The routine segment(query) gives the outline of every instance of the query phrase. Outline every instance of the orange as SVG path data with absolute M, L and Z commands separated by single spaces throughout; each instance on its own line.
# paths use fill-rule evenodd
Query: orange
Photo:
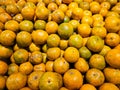
M 47 43 L 48 47 L 57 47 L 59 45 L 60 41 L 60 37 L 56 34 L 52 34 L 48 36 Z
M 104 40 L 102 39 L 98 36 L 92 35 L 94 36 L 90 36 L 88 39 L 86 44 L 88 48 L 89 49 L 94 52 L 100 52 L 104 46 Z
M 61 5 L 62 3 L 62 1 L 60 0 L 55 0 L 55 2 L 57 5 Z
M 84 73 L 88 71 L 89 67 L 89 66 L 85 59 L 83 58 L 79 58 L 77 62 L 76 61 L 74 65 L 75 69 L 76 69 L 80 71 L 82 73 Z
M 45 44 L 47 40 L 48 36 L 48 33 L 46 31 L 42 30 L 35 30 L 37 31 L 33 31 L 31 35 L 32 35 L 33 42 L 38 45 Z
M 19 49 L 17 50 L 13 53 L 13 57 L 15 61 L 15 63 L 20 64 L 26 62 L 28 60 L 28 56 L 29 54 L 27 50 L 23 49 Z
M 67 16 L 65 16 L 64 19 L 65 20 L 62 22 L 67 23 L 70 21 L 70 18 Z
M 19 49 L 21 48 L 17 45 L 19 44 L 15 44 L 13 48 L 14 52 L 15 51 Z
M 47 8 L 52 12 L 56 10 L 57 8 L 58 10 L 58 7 L 56 3 L 52 2 L 48 4 Z
M 78 8 L 78 3 L 74 2 L 72 2 L 68 5 L 68 9 L 71 9 Z
M 57 23 L 61 23 L 64 19 L 65 15 L 63 11 L 61 9 L 57 9 L 54 11 L 53 12 L 51 15 L 52 21 L 55 21 Z
M 91 29 L 90 25 L 86 24 L 87 23 L 83 23 L 78 25 L 78 29 L 76 30 L 78 30 L 78 34 L 79 34 L 83 37 L 88 37 L 91 33 Z
M 61 51 L 60 52 L 60 48 L 56 47 L 51 47 L 53 48 L 49 48 L 47 51 L 47 57 L 49 60 L 53 60 L 57 59 L 60 55 Z
M 43 57 L 41 52 L 39 51 L 33 51 L 29 57 L 29 61 L 33 64 L 40 64 L 42 61 Z
M 8 69 L 8 73 L 7 71 L 8 75 L 10 75 L 19 71 L 19 66 L 17 64 L 13 63 L 11 63 L 10 65 L 9 63 Z
M 33 2 L 35 4 L 39 1 L 37 0 L 25 0 L 28 2 Z
M 58 58 L 53 62 L 53 70 L 58 73 L 63 74 L 69 69 L 69 63 L 62 57 Z
M 8 30 L 5 30 L 1 32 L 0 37 L 0 43 L 3 45 L 8 46 L 12 46 L 13 45 L 16 38 L 16 34 L 12 31 Z
M 74 0 L 62 0 L 62 2 L 68 4 L 72 2 Z
M 33 90 L 29 87 L 24 87 L 19 90 Z
M 111 83 L 108 82 L 107 84 L 107 82 L 103 84 L 99 87 L 99 90 L 108 90 L 106 89 L 113 90 L 119 90 L 119 89 L 115 84 Z
M 0 75 L 2 75 L 6 74 L 7 70 L 8 70 L 8 66 L 7 63 L 1 60 L 0 61 L 0 69 L 1 67 L 0 71 Z M 4 67 L 4 68 L 3 69 L 3 67 Z
M 103 70 L 104 74 L 104 75 L 106 79 L 106 81 L 117 85 L 120 84 L 120 79 L 117 78 L 120 78 L 120 70 L 118 69 L 116 69 L 111 67 L 107 67 Z
M 26 2 L 23 8 L 26 7 L 30 7 L 34 9 L 35 10 L 36 9 L 36 5 L 32 2 Z M 36 1 L 37 0 L 35 0 L 35 1 Z
M 100 14 L 104 17 L 107 15 L 108 11 L 106 8 L 101 8 L 99 14 Z
M 47 65 L 45 67 L 46 71 L 50 71 L 53 72 L 53 65 L 54 61 L 47 61 L 45 65 Z
M 65 13 L 65 15 L 69 17 L 70 19 L 72 16 L 72 9 L 68 9 Z
M 112 49 L 108 46 L 106 45 L 105 44 L 103 48 L 99 53 L 100 55 L 105 56 L 109 50 L 110 50 Z
M 13 18 L 13 20 L 17 20 L 15 21 L 19 22 L 23 21 L 23 16 L 20 14 L 16 14 Z
M 22 72 L 23 74 L 27 74 L 27 75 L 31 73 L 33 70 L 33 65 L 29 62 L 25 62 L 21 64 L 20 64 L 19 68 L 19 72 Z
M 33 30 L 33 22 L 29 20 L 22 20 L 24 21 L 20 22 L 19 27 L 21 31 L 23 31 L 32 32 Z
M 42 46 L 42 50 L 45 54 L 47 52 L 48 46 L 49 45 L 45 44 Z
M 0 13 L 6 12 L 5 11 L 5 9 L 1 7 L 0 8 Z
M 69 22 L 73 27 L 75 32 L 77 30 L 79 23 L 79 21 L 75 20 L 70 20 Z
M 35 90 L 39 89 L 39 80 L 43 74 L 45 72 L 38 71 L 34 71 L 31 73 L 30 74 L 28 77 L 28 82 L 27 80 L 28 86 L 32 89 L 30 90 Z
M 11 90 L 15 90 L 23 88 L 26 84 L 27 80 L 27 76 L 19 72 L 15 73 L 14 73 L 10 75 L 7 79 L 6 84 L 7 89 Z
M 53 34 L 57 32 L 58 28 L 58 24 L 54 21 L 50 21 L 46 23 L 45 29 L 48 34 Z
M 105 43 L 111 47 L 114 47 L 118 45 L 120 41 L 120 36 L 118 34 L 114 33 L 109 33 L 106 35 L 105 42 Z
M 33 20 L 34 16 L 35 13 L 34 8 L 26 6 L 23 8 L 22 7 L 21 13 L 24 19 L 29 20 Z
M 89 37 L 85 37 L 84 39 L 83 37 L 83 46 L 86 46 L 87 41 Z
M 84 10 L 83 12 L 83 16 L 92 16 L 92 12 L 88 10 Z
M 106 8 L 108 11 L 110 9 L 111 5 L 109 2 L 105 1 L 101 3 L 101 8 Z
M 87 2 L 84 1 L 80 3 L 79 6 L 81 8 L 84 10 L 89 10 L 90 6 L 90 4 L 91 3 Z
M 106 62 L 111 66 L 115 68 L 119 68 L 120 64 L 119 62 L 120 60 L 119 56 L 120 58 L 120 53 L 119 49 L 112 49 L 110 50 L 109 50 L 105 56 Z
M 63 4 L 60 4 L 58 8 L 64 12 L 65 13 L 67 11 L 68 7 L 67 5 L 62 3 Z
M 105 23 L 105 21 L 99 20 L 98 21 L 94 21 L 93 23 L 93 27 L 99 26 L 97 27 L 101 26 L 99 27 L 104 27 Z
M 89 25 L 92 26 L 93 22 L 93 18 L 90 16 L 83 16 L 81 20 L 82 25 L 84 23 Z
M 64 73 L 63 78 L 63 80 L 65 87 L 69 89 L 70 90 L 70 89 L 73 90 L 78 89 L 82 86 L 83 82 L 83 78 L 82 75 L 78 70 L 74 69 L 69 69 L 68 71 Z
M 119 19 L 119 14 L 116 12 L 112 11 L 108 11 L 107 15 L 106 16 L 106 17 L 113 16 L 118 17 Z
M 34 43 L 32 42 L 29 46 L 29 48 L 30 52 L 39 51 L 40 51 L 40 47 Z
M 44 0 L 42 1 L 46 4 L 44 5 L 47 5 L 53 1 L 51 0 Z
M 0 30 L 3 30 L 5 26 L 1 21 L 0 24 Z
M 4 90 L 6 85 L 6 80 L 4 76 L 0 75 L 0 89 L 2 90 L 3 89 Z
M 19 47 L 28 47 L 32 42 L 32 38 L 30 33 L 26 31 L 22 31 L 18 33 L 17 32 L 16 41 Z
M 120 6 L 118 3 L 117 5 L 115 5 L 112 9 L 112 11 L 114 11 L 118 13 L 119 15 L 120 13 L 119 5 Z
M 119 31 L 120 23 L 120 21 L 118 17 L 114 16 L 108 16 L 105 20 L 105 28 L 106 28 L 108 32 L 114 32 L 112 33 Z
M 77 34 L 74 34 L 70 36 L 68 40 L 68 45 L 71 47 L 79 48 L 83 46 L 82 45 L 83 41 L 81 35 Z
M 46 26 L 46 22 L 43 20 L 36 20 L 34 24 L 34 28 L 37 30 L 38 29 L 44 30 Z
M 58 28 L 58 34 L 61 38 L 66 39 L 67 39 L 72 35 L 74 30 L 73 31 L 73 26 L 69 23 L 61 23 Z
M 65 49 L 68 47 L 68 40 L 60 40 L 60 44 L 59 45 L 60 49 L 64 50 Z
M 91 84 L 83 84 L 79 90 L 97 90 L 96 87 Z
M 8 13 L 4 12 L 2 13 L 0 13 L 0 22 L 5 23 L 7 21 L 11 20 L 12 18 Z
M 65 87 L 62 87 L 58 90 L 70 90 Z
M 65 60 L 71 63 L 73 63 L 77 61 L 78 61 L 80 54 L 79 56 L 79 51 L 74 47 L 69 47 L 65 50 L 64 55 Z
M 89 60 L 89 64 L 91 68 L 96 68 L 102 70 L 104 69 L 106 65 L 105 58 L 101 55 L 97 54 L 93 54 L 90 58 Z
M 98 36 L 102 38 L 105 38 L 107 34 L 107 31 L 105 27 L 101 26 L 94 26 L 91 31 L 91 34 L 94 35 Z
M 36 17 L 41 20 L 46 20 L 47 19 L 49 14 L 49 10 L 44 6 L 37 6 L 35 12 Z
M 17 2 L 17 6 L 19 10 L 20 13 L 23 7 L 24 7 L 27 2 L 24 0 L 20 0 Z
M 78 7 L 79 8 L 74 8 L 72 11 L 72 18 L 76 20 L 80 20 L 83 16 L 83 9 Z
M 46 71 L 45 68 L 45 64 L 43 63 L 38 64 L 34 65 L 34 71 L 40 71 L 45 72 Z
M 120 44 L 118 44 L 118 45 L 113 48 L 120 50 Z
M 98 69 L 92 68 L 90 69 L 89 69 L 86 73 L 85 77 L 87 82 L 95 86 L 99 86 L 103 84 L 105 80 L 105 78 L 103 72 Z
M 10 30 L 16 32 L 20 31 L 19 30 L 19 23 L 17 21 L 13 20 L 10 20 L 6 22 L 5 25 L 5 29 Z
M 93 18 L 93 23 L 96 21 L 103 21 L 103 16 L 100 14 L 95 14 L 91 17 Z
M 91 3 L 92 2 L 94 1 L 92 0 L 83 0 L 83 1 Z
M 116 3 L 119 1 L 115 0 L 106 0 L 112 5 L 118 4 Z

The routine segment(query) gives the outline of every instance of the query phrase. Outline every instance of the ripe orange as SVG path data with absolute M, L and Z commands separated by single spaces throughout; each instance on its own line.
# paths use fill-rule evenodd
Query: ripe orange
M 80 57 L 79 52 L 75 47 L 69 47 L 65 50 L 64 55 L 65 60 L 71 63 L 73 63 L 77 61 L 78 61 L 79 57 Z
M 109 2 L 105 1 L 101 3 L 101 8 L 106 8 L 108 11 L 110 9 L 111 5 Z
M 8 69 L 8 73 L 7 71 L 8 75 L 12 75 L 11 74 L 19 72 L 19 66 L 16 64 L 15 63 L 11 63 L 10 65 L 9 63 Z
M 45 30 L 46 24 L 47 23 L 43 20 L 36 20 L 34 24 L 34 28 L 37 30 Z
M 79 6 L 81 8 L 84 10 L 89 10 L 90 8 L 90 4 L 91 3 L 87 2 L 84 1 L 80 3 Z
M 16 14 L 13 18 L 13 20 L 16 20 L 18 22 L 22 22 L 23 20 L 23 16 L 19 13 L 20 14 Z
M 69 22 L 73 27 L 75 32 L 77 30 L 79 23 L 79 21 L 77 20 L 70 20 Z
M 59 45 L 60 49 L 64 50 L 65 49 L 68 47 L 68 40 L 60 40 L 60 41 Z
M 103 16 L 100 14 L 95 14 L 91 17 L 93 18 L 93 23 L 96 21 L 103 21 Z
M 0 69 L 1 67 L 0 71 L 0 75 L 2 75 L 6 74 L 7 70 L 8 70 L 8 66 L 7 63 L 1 60 L 0 61 Z
M 83 12 L 83 16 L 92 16 L 92 12 L 88 10 L 84 10 Z
M 107 15 L 108 11 L 106 8 L 101 8 L 99 13 L 104 17 Z
M 75 90 L 76 88 L 76 90 L 80 88 L 82 86 L 83 82 L 83 76 L 82 75 L 78 70 L 74 69 L 69 69 L 65 74 L 64 72 L 63 79 L 63 80 L 65 87 L 69 89 L 70 90 Z
M 105 56 L 108 51 L 112 49 L 108 46 L 106 45 L 105 44 L 103 48 L 99 53 L 100 55 Z
M 97 90 L 95 86 L 91 84 L 83 84 L 79 90 Z
M 89 25 L 92 26 L 93 22 L 93 18 L 90 16 L 83 16 L 81 20 L 82 25 L 84 23 Z
M 32 42 L 29 46 L 29 48 L 30 52 L 39 51 L 40 51 L 40 46 L 35 44 L 35 43 Z
M 3 89 L 4 90 L 6 85 L 6 80 L 4 76 L 0 75 L 0 89 L 2 90 Z
M 46 71 L 45 68 L 45 64 L 43 63 L 38 64 L 34 65 L 34 70 L 32 71 L 40 71 L 45 72 Z
M 65 87 L 62 87 L 58 90 L 70 90 Z
M 47 61 L 45 65 L 47 65 L 45 67 L 46 71 L 50 71 L 53 72 L 53 65 L 54 61 Z
M 0 13 L 0 22 L 4 23 L 12 19 L 12 18 L 8 13 L 4 12 L 2 13 Z
M 68 9 L 71 9 L 78 8 L 78 3 L 74 2 L 72 2 L 68 5 Z
M 52 12 L 56 10 L 57 8 L 58 10 L 58 7 L 56 3 L 54 2 L 52 2 L 48 4 L 47 8 Z
M 58 8 L 64 12 L 65 13 L 67 11 L 68 7 L 67 5 L 62 3 L 63 4 L 60 4 Z
M 105 78 L 103 72 L 98 69 L 93 68 L 89 69 L 86 73 L 85 77 L 87 81 L 87 82 L 95 86 L 99 86 L 103 84 L 105 80 Z

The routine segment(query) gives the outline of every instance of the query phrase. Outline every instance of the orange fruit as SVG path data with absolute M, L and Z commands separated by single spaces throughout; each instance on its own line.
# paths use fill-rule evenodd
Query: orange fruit
M 98 21 L 94 21 L 93 23 L 93 27 L 99 26 L 97 27 L 101 26 L 99 27 L 104 27 L 105 23 L 105 21 L 99 20 Z
M 70 21 L 70 18 L 67 16 L 65 16 L 64 19 L 65 20 L 62 22 L 67 23 Z
M 0 13 L 0 22 L 5 23 L 7 21 L 11 20 L 12 18 L 8 13 L 4 12 L 2 13 Z
M 62 57 L 58 58 L 53 62 L 53 67 L 54 71 L 58 73 L 63 74 L 69 69 L 69 63 Z
M 40 71 L 45 72 L 46 71 L 45 68 L 45 64 L 43 63 L 38 64 L 34 65 L 34 71 Z
M 94 52 L 100 52 L 104 46 L 104 40 L 102 39 L 98 36 L 92 35 L 94 36 L 90 36 L 88 39 L 86 44 L 88 48 L 89 49 Z
M 79 90 L 97 90 L 96 87 L 91 84 L 83 84 Z
M 91 57 L 92 53 L 91 52 L 86 46 L 81 46 L 83 47 L 79 48 L 80 57 L 81 57 L 87 60 Z
M 105 1 L 101 3 L 101 8 L 106 8 L 108 11 L 110 9 L 111 5 L 109 2 Z
M 0 13 L 6 12 L 5 11 L 5 9 L 1 7 L 0 8 Z
M 19 90 L 33 90 L 29 87 L 24 87 Z
M 93 18 L 90 16 L 83 16 L 81 20 L 82 25 L 84 23 L 89 25 L 92 26 L 93 22 Z
M 26 31 L 22 31 L 18 33 L 17 32 L 16 41 L 19 47 L 28 47 L 32 42 L 32 38 L 30 33 Z
M 37 29 L 44 30 L 46 26 L 46 22 L 43 20 L 36 20 L 34 24 L 34 28 L 37 30 Z
M 53 1 L 51 0 L 44 0 L 42 1 L 46 4 L 44 5 L 47 5 Z
M 33 42 L 38 45 L 45 44 L 47 42 L 48 34 L 46 31 L 42 30 L 35 30 L 37 31 L 33 31 L 31 35 L 32 35 Z
M 99 13 L 104 17 L 107 15 L 108 11 L 106 8 L 101 8 Z
M 106 45 L 105 44 L 103 48 L 99 53 L 100 55 L 105 56 L 108 51 L 112 49 L 108 46 Z
M 16 32 L 20 31 L 19 30 L 19 23 L 17 21 L 13 20 L 10 20 L 6 22 L 5 25 L 5 29 L 10 30 Z
M 46 71 L 50 71 L 53 72 L 53 65 L 54 61 L 47 61 L 45 65 L 47 65 L 45 67 Z
M 16 38 L 16 34 L 12 31 L 8 30 L 5 30 L 1 32 L 0 35 L 0 43 L 3 45 L 8 46 L 12 46 L 13 45 Z
M 60 49 L 64 50 L 65 49 L 68 47 L 68 40 L 60 40 L 60 41 L 59 45 Z
M 85 37 L 84 39 L 83 37 L 83 46 L 86 46 L 87 41 L 89 37 Z
M 29 61 L 33 64 L 40 64 L 42 61 L 43 57 L 41 52 L 39 51 L 33 51 L 29 57 Z
M 21 31 L 23 31 L 32 32 L 33 28 L 33 24 L 32 21 L 28 20 L 22 20 L 24 21 L 20 22 L 19 27 Z
M 91 17 L 93 18 L 93 23 L 96 21 L 103 21 L 103 16 L 100 14 L 95 14 Z
M 74 34 L 70 36 L 68 40 L 68 45 L 71 47 L 79 48 L 83 46 L 82 45 L 83 41 L 81 35 L 77 34 Z
M 84 10 L 89 10 L 90 6 L 90 4 L 91 3 L 87 2 L 84 1 L 80 3 L 79 6 L 81 8 Z
M 104 69 L 106 65 L 105 59 L 102 55 L 96 54 L 94 54 L 90 57 L 89 62 L 89 66 L 92 68 L 96 68 L 102 70 Z
M 65 50 L 64 55 L 65 60 L 71 63 L 72 63 L 76 62 L 79 58 L 80 54 L 79 56 L 79 51 L 74 47 L 69 47 Z
M 74 10 L 72 10 L 72 18 L 76 20 L 80 20 L 83 16 L 83 9 L 78 7 L 79 8 L 74 8 Z
M 15 73 L 14 73 L 10 75 L 7 79 L 6 84 L 7 89 L 11 90 L 15 90 L 23 88 L 26 84 L 27 80 L 27 76 L 19 72 Z
M 118 45 L 113 48 L 120 50 L 120 44 L 118 44 Z
M 78 70 L 74 69 L 69 69 L 68 71 L 64 73 L 63 78 L 63 80 L 65 87 L 69 89 L 70 90 L 70 89 L 73 90 L 78 89 L 82 86 L 83 82 L 83 76 L 82 75 Z
M 83 58 L 79 58 L 77 62 L 76 61 L 74 65 L 75 69 L 76 69 L 80 71 L 82 73 L 84 73 L 88 71 L 89 67 L 89 66 L 85 59 Z
M 31 73 L 33 70 L 33 65 L 29 62 L 25 62 L 21 64 L 20 64 L 19 68 L 19 72 L 22 72 L 23 74 L 27 74 L 27 75 Z
M 13 18 L 13 20 L 17 20 L 15 21 L 19 22 L 23 21 L 23 16 L 19 13 L 20 14 L 16 14 Z M 12 27 L 12 29 L 13 29 L 13 28 Z
M 37 0 L 26 0 L 27 2 L 31 2 L 35 4 L 39 1 Z
M 62 0 L 63 3 L 68 4 L 72 2 L 74 0 Z
M 70 90 L 65 87 L 62 87 L 58 90 Z
M 0 58 L 4 58 L 5 59 L 11 57 L 12 53 L 13 55 L 13 51 L 10 47 L 6 47 L 0 44 Z
M 91 28 L 89 24 L 83 23 L 78 25 L 78 29 L 76 30 L 78 30 L 78 34 L 79 34 L 83 37 L 88 37 L 89 36 L 91 32 Z
M 20 64 L 26 62 L 28 60 L 28 56 L 29 54 L 27 50 L 23 49 L 19 49 L 17 50 L 13 53 L 13 57 L 15 61 L 15 63 Z
M 74 30 L 73 31 L 73 26 L 69 23 L 61 23 L 58 28 L 58 34 L 61 38 L 66 39 L 67 39 L 72 35 Z
M 56 47 L 51 47 L 53 48 L 49 48 L 47 51 L 47 57 L 49 60 L 53 60 L 57 59 L 60 55 L 61 51 L 60 52 L 60 48 Z
M 17 73 L 19 70 L 19 66 L 17 64 L 13 63 L 11 63 L 10 65 L 9 63 L 8 69 L 8 73 L 7 71 L 8 75 L 14 74 L 12 73 Z
M 118 69 L 116 69 L 111 67 L 107 67 L 103 70 L 104 74 L 104 75 L 106 79 L 106 81 L 117 85 L 118 84 L 120 84 L 120 79 L 117 78 L 120 78 L 120 70 Z
M 0 69 L 1 67 L 0 71 L 0 75 L 2 75 L 6 74 L 7 70 L 8 70 L 8 66 L 7 63 L 1 60 L 0 61 Z M 3 69 L 3 67 L 4 67 L 4 68 Z
M 116 12 L 112 11 L 108 11 L 107 15 L 106 16 L 106 17 L 113 16 L 118 17 L 119 19 L 119 14 Z
M 40 47 L 34 43 L 32 42 L 29 46 L 29 48 L 30 52 L 39 51 L 40 51 Z
M 72 16 L 72 9 L 68 9 L 65 13 L 65 15 L 69 17 L 70 19 Z
M 114 16 L 108 16 L 107 18 L 106 16 L 105 23 L 105 27 L 109 33 L 110 32 L 115 33 L 115 32 L 119 31 L 120 23 L 120 21 L 118 17 Z
M 5 26 L 1 21 L 0 24 L 0 30 L 3 30 Z
M 53 34 L 57 32 L 58 28 L 58 24 L 54 21 L 50 21 L 46 23 L 45 29 L 48 34 Z
M 92 16 L 92 12 L 88 10 L 84 10 L 83 12 L 83 16 Z
M 56 3 L 54 2 L 52 2 L 48 4 L 47 8 L 52 12 L 56 10 L 57 8 L 58 10 L 58 7 Z
M 98 69 L 92 68 L 90 69 L 89 69 L 86 73 L 85 77 L 87 82 L 90 84 L 91 84 L 95 86 L 99 86 L 103 84 L 105 80 L 105 78 L 103 72 Z
M 106 35 L 105 42 L 106 44 L 112 47 L 114 47 L 118 45 L 120 41 L 120 36 L 118 34 L 114 33 L 109 33 Z
M 91 34 L 94 35 L 98 36 L 102 38 L 105 38 L 107 34 L 107 31 L 105 27 L 101 26 L 94 26 L 91 31 Z
M 112 83 L 107 82 L 103 84 L 99 87 L 99 90 L 108 90 L 106 89 L 113 90 L 119 90 L 119 89 L 116 85 Z
M 60 9 L 56 9 L 58 10 L 53 11 L 51 15 L 52 20 L 51 18 L 51 20 L 56 22 L 57 23 L 61 23 L 64 19 L 65 15 L 63 11 Z
M 106 0 L 112 5 L 113 5 L 117 4 L 117 0 Z
M 79 21 L 75 20 L 73 20 L 73 19 L 68 22 L 73 26 L 75 32 L 77 30 L 79 23 Z
M 37 6 L 35 12 L 36 17 L 41 20 L 46 20 L 48 18 L 49 12 L 48 8 L 47 8 L 44 6 Z
M 72 2 L 68 5 L 68 9 L 71 9 L 78 8 L 78 3 L 74 2 Z
M 116 6 L 112 7 L 112 11 L 114 11 L 120 14 L 120 8 L 119 10 L 120 5 L 118 4 L 119 5 L 114 5 Z
M 56 34 L 52 34 L 48 36 L 47 43 L 48 47 L 57 47 L 59 45 L 60 41 L 60 37 Z
M 63 4 L 60 4 L 58 8 L 64 12 L 65 13 L 67 11 L 68 7 L 67 5 L 62 3 Z
M 6 84 L 6 80 L 4 76 L 0 75 L 0 89 L 3 90 L 5 89 Z
M 31 73 L 30 74 L 28 77 L 28 82 L 27 80 L 28 86 L 32 89 L 30 90 L 35 90 L 39 89 L 39 80 L 43 74 L 45 72 L 38 71 L 34 71 Z
M 106 62 L 111 66 L 115 68 L 119 68 L 120 64 L 120 62 L 119 64 L 120 58 L 119 57 L 120 53 L 119 49 L 112 49 L 108 51 L 105 56 Z

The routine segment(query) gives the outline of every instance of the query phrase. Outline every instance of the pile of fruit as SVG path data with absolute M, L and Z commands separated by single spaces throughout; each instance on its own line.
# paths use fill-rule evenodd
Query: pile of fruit
M 0 90 L 120 90 L 120 0 L 0 0 Z

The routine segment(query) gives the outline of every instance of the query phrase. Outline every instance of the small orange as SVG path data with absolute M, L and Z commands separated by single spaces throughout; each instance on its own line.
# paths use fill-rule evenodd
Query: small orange
M 34 27 L 37 31 L 39 29 L 40 30 L 44 30 L 46 26 L 46 22 L 43 20 L 36 20 L 34 24 Z
M 95 14 L 91 17 L 93 18 L 93 22 L 98 21 L 103 21 L 103 16 L 100 14 Z
M 106 89 L 113 90 L 119 90 L 119 89 L 116 85 L 112 83 L 107 82 L 103 84 L 99 87 L 99 90 L 108 90 Z
M 99 86 L 103 84 L 105 80 L 105 78 L 103 72 L 98 69 L 92 68 L 90 69 L 89 69 L 86 73 L 85 77 L 87 82 L 95 86 Z
M 3 89 L 4 90 L 6 85 L 6 80 L 4 76 L 0 75 L 0 89 L 2 90 Z
M 112 5 L 116 5 L 118 1 L 116 0 L 106 0 Z
M 35 10 L 36 9 L 36 5 L 32 2 L 26 2 L 23 8 L 26 7 L 30 7 L 34 9 Z
M 79 90 L 97 90 L 95 86 L 91 84 L 83 84 Z
M 50 21 L 46 23 L 45 29 L 48 34 L 53 34 L 57 32 L 58 28 L 58 24 L 54 21 Z
M 12 46 L 13 45 L 16 38 L 16 35 L 13 31 L 9 30 L 5 30 L 1 32 L 0 37 L 0 43 L 3 45 L 8 46 Z
M 99 14 L 100 14 L 104 17 L 107 15 L 108 11 L 106 8 L 101 8 Z
M 77 29 L 79 24 L 80 24 L 78 20 L 70 20 L 69 22 L 73 27 L 75 32 Z
M 70 90 L 75 90 L 76 88 L 76 90 L 80 88 L 82 86 L 83 82 L 83 76 L 82 75 L 78 70 L 74 69 L 69 69 L 68 71 L 64 73 L 63 78 L 63 80 L 65 87 L 69 89 L 69 90 L 72 89 Z
M 72 16 L 72 9 L 68 9 L 65 13 L 65 15 L 69 17 L 70 19 Z
M 38 45 L 45 44 L 47 42 L 48 34 L 46 31 L 42 30 L 35 30 L 37 31 L 33 31 L 31 35 L 32 35 L 33 42 Z
M 108 11 L 107 15 L 106 16 L 106 17 L 113 16 L 118 17 L 119 19 L 119 14 L 116 12 L 112 11 Z
M 70 90 L 65 87 L 62 87 L 58 90 Z
M 84 23 L 89 25 L 92 26 L 93 22 L 93 18 L 90 16 L 83 16 L 81 20 L 82 25 Z
M 60 4 L 58 8 L 64 12 L 65 13 L 67 11 L 68 7 L 67 5 L 62 3 L 63 4 Z
M 58 73 L 63 74 L 69 69 L 69 63 L 62 57 L 58 58 L 53 62 L 53 70 Z
M 110 50 L 112 49 L 108 46 L 106 45 L 105 44 L 103 48 L 99 53 L 100 55 L 105 56 L 109 50 Z
M 45 64 L 43 63 L 39 63 L 41 64 L 34 65 L 33 71 L 40 71 L 45 72 L 46 71 L 45 66 Z
M 83 24 L 79 24 L 78 27 L 78 34 L 79 34 L 83 37 L 88 37 L 91 33 L 91 29 L 90 25 L 89 25 L 85 23 L 81 23 Z
M 65 49 L 68 47 L 68 40 L 60 40 L 60 44 L 59 45 L 60 49 L 64 50 Z
M 118 34 L 114 33 L 109 33 L 106 35 L 105 42 L 105 43 L 111 47 L 113 47 L 117 46 L 120 42 L 120 36 Z
M 106 8 L 108 11 L 110 9 L 111 5 L 109 2 L 105 1 L 101 3 L 101 8 Z
M 4 75 L 7 71 L 8 70 L 8 66 L 7 63 L 1 60 L 0 61 L 0 69 L 1 67 L 0 71 L 0 75 Z M 4 68 L 3 69 L 3 67 L 4 67 Z
M 19 22 L 23 21 L 23 16 L 20 14 L 16 14 L 13 18 L 13 20 L 17 20 L 15 21 Z
M 19 23 L 17 21 L 13 20 L 10 20 L 6 22 L 5 25 L 5 29 L 15 31 L 13 32 L 18 32 L 19 30 Z
M 45 67 L 46 71 L 50 71 L 53 72 L 53 65 L 54 61 L 47 61 L 45 65 L 47 65 Z
M 28 2 L 33 2 L 35 4 L 39 1 L 37 0 L 25 0 Z
M 12 18 L 8 13 L 4 12 L 2 13 L 0 13 L 0 22 L 5 23 L 7 21 L 11 20 Z
M 36 45 L 36 44 L 32 42 L 29 46 L 29 48 L 30 52 L 39 51 L 41 50 L 39 49 L 41 49 L 39 45 Z
M 74 11 L 74 8 L 78 8 L 78 3 L 74 2 L 72 2 L 68 5 L 68 9 L 73 9 Z
M 92 16 L 92 12 L 88 10 L 84 10 L 83 12 L 83 16 Z
M 20 64 L 19 68 L 19 72 L 22 72 L 23 74 L 27 74 L 27 75 L 31 73 L 33 70 L 33 65 L 29 62 L 25 62 L 21 64 Z
M 8 69 L 8 73 L 7 71 L 8 75 L 10 75 L 14 73 L 19 72 L 19 66 L 17 64 L 13 63 L 11 63 L 10 65 L 9 63 Z
M 101 26 L 99 27 L 104 27 L 105 23 L 105 21 L 99 20 L 98 21 L 94 21 L 93 24 L 92 28 L 93 27 L 99 26 L 97 27 Z
M 89 67 L 89 66 L 85 59 L 83 58 L 79 58 L 77 62 L 76 61 L 74 65 L 75 69 L 76 69 L 80 71 L 82 73 L 84 73 L 88 71 Z
M 50 3 L 49 3 L 47 7 L 49 11 L 50 10 L 52 12 L 56 10 L 57 8 L 58 10 L 58 7 L 56 3 L 52 2 Z
M 65 60 L 71 63 L 72 63 L 76 62 L 79 58 L 80 54 L 79 56 L 79 51 L 74 47 L 69 47 L 65 50 L 64 55 Z
M 90 4 L 91 3 L 87 2 L 84 1 L 80 3 L 79 6 L 81 8 L 84 10 L 89 10 L 90 8 Z

